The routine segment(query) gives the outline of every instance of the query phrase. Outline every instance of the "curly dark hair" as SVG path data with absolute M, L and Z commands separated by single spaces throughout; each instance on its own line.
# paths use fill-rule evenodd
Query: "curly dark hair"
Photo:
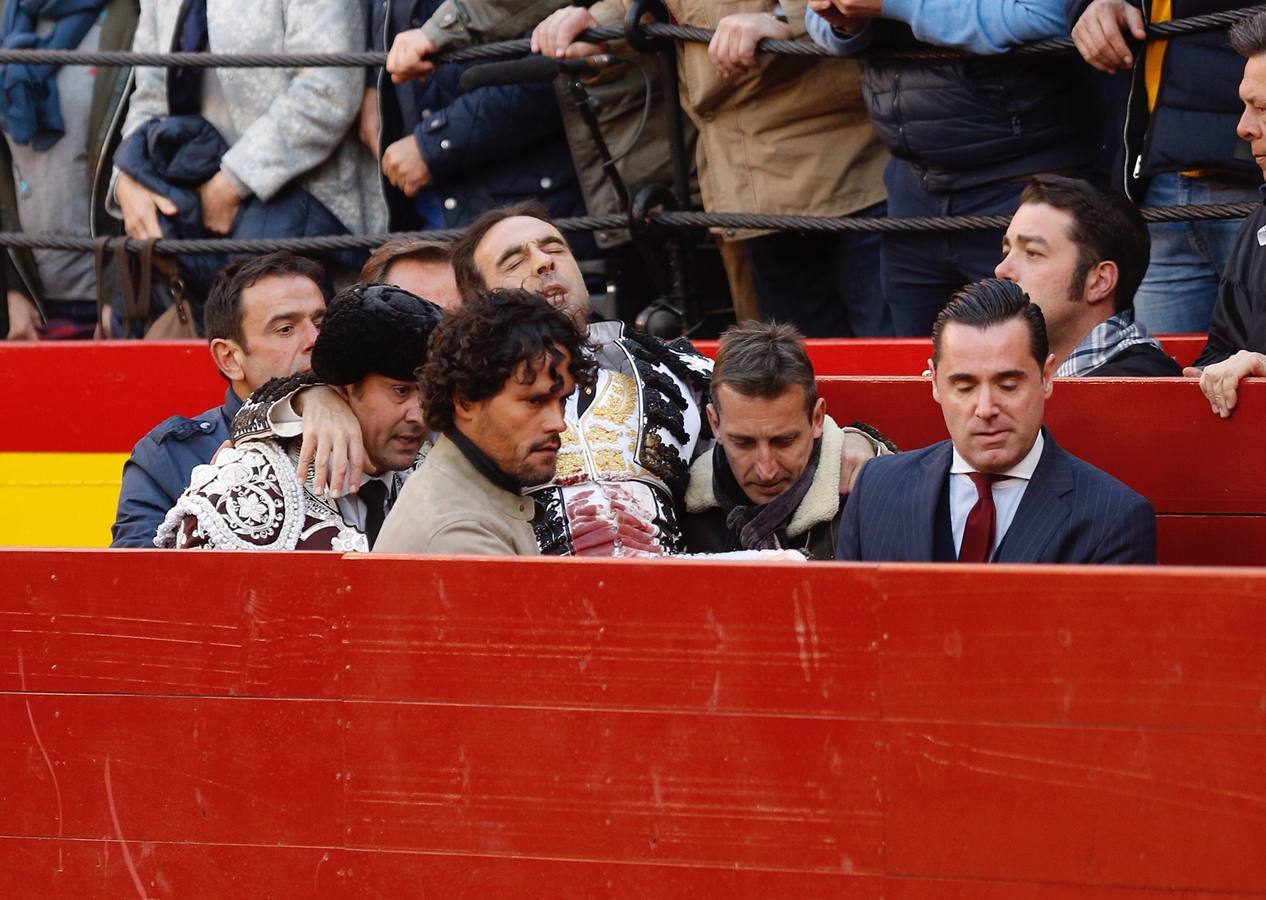
M 565 350 L 569 358 L 568 369 L 578 388 L 593 384 L 598 365 L 587 345 L 585 335 L 569 316 L 552 306 L 543 296 L 520 289 L 504 289 L 482 292 L 440 323 L 430 338 L 427 362 L 420 374 L 420 389 L 429 429 L 443 433 L 453 429 L 456 401 L 478 402 L 498 394 L 510 377 L 521 377 L 525 363 L 529 372 L 546 359 L 555 385 L 562 386 L 564 377 L 557 369 Z

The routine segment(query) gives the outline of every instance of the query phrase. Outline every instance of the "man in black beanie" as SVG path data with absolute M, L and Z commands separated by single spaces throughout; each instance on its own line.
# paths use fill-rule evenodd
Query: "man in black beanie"
M 373 545 L 386 514 L 407 477 L 425 457 L 432 441 L 425 426 L 414 371 L 425 363 L 428 337 L 441 318 L 440 307 L 390 285 L 356 285 L 340 293 L 331 303 L 312 353 L 312 374 L 272 380 L 253 395 L 233 423 L 234 446 L 223 448 L 211 464 L 195 468 L 190 485 L 159 528 L 158 543 L 179 548 L 366 551 Z M 343 397 L 360 427 L 367 467 L 358 491 L 336 499 L 313 489 L 310 473 L 298 474 L 301 423 L 290 402 L 298 390 L 313 384 L 327 384 Z

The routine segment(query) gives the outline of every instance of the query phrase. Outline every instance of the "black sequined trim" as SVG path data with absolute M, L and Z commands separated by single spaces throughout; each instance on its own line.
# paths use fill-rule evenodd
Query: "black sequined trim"
M 548 556 L 574 556 L 562 493 L 557 487 L 530 492 L 536 503 L 536 512 L 532 522 L 537 542 L 542 554 Z
M 859 421 L 855 421 L 849 426 L 863 432 L 881 443 L 889 450 L 894 453 L 900 452 L 898 446 L 878 429 L 866 423 Z
M 312 373 L 302 373 L 284 378 L 275 378 L 265 383 L 248 398 L 234 418 L 230 431 L 230 439 L 235 442 L 245 439 L 271 436 L 272 430 L 268 416 L 273 404 L 295 393 L 302 388 L 322 383 Z
M 623 335 L 623 341 L 627 349 L 637 357 L 652 363 L 662 363 L 690 387 L 702 391 L 706 391 L 711 377 L 684 362 L 688 358 L 696 359 L 707 365 L 708 359 L 702 354 L 685 338 L 677 338 L 670 342 L 627 328 Z

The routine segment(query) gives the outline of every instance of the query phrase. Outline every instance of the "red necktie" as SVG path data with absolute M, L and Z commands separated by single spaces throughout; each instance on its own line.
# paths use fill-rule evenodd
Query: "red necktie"
M 977 490 L 978 500 L 969 513 L 963 535 L 958 558 L 960 562 L 971 562 L 984 563 L 990 560 L 996 524 L 996 511 L 992 495 L 992 486 L 1000 476 L 976 472 L 968 473 Z

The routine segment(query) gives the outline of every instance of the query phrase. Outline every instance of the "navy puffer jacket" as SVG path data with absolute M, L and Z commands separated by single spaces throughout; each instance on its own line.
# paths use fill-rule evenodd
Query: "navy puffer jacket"
M 921 62 L 867 58 L 862 65 L 863 96 L 877 132 L 893 155 L 917 168 L 926 190 L 965 188 L 1046 171 L 1079 169 L 1090 161 L 1094 151 L 1093 115 L 1079 60 L 1028 57 L 1020 60 L 1003 58 Z M 907 25 L 881 20 L 874 45 L 891 48 L 918 45 Z
M 406 134 L 413 134 L 431 173 L 432 206 L 442 214 L 444 228 L 462 228 L 486 210 L 530 198 L 542 199 L 553 217 L 584 216 L 585 207 L 571 159 L 552 83 L 540 83 L 487 87 L 464 93 L 459 86 L 460 75 L 469 65 L 443 64 L 427 79 L 395 86 L 386 78 L 379 80 L 383 148 Z M 377 48 L 389 48 L 396 33 L 422 25 L 440 4 L 440 0 L 368 0 L 371 39 Z M 418 204 L 384 181 L 391 230 L 406 230 L 424 227 Z

